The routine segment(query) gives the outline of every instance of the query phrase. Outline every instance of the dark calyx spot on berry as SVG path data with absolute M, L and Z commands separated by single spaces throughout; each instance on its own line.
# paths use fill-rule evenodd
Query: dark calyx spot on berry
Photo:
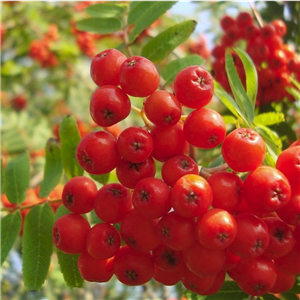
M 228 236 L 228 234 L 226 233 L 220 233 L 217 237 L 218 240 L 222 242 L 226 240 L 227 240 Z
M 136 151 L 140 150 L 142 147 L 142 143 L 141 143 L 137 141 L 136 141 L 132 144 L 132 148 Z
M 215 144 L 218 140 L 218 135 L 214 134 L 208 139 L 210 140 L 208 140 L 210 144 Z
M 110 109 L 106 109 L 103 114 L 106 120 L 107 119 L 112 119 L 114 115 L 114 112 L 109 110 Z
M 168 265 L 172 266 L 176 266 L 177 265 L 177 261 L 174 255 L 174 252 L 172 251 L 168 251 L 164 252 L 162 256 L 163 260 L 167 262 L 168 264 Z
M 92 159 L 90 159 L 90 157 L 84 152 L 82 156 L 82 161 L 87 165 L 91 165 L 92 167 L 93 163 Z
M 256 134 L 248 131 L 243 131 L 245 130 L 239 132 L 239 133 L 241 137 L 241 138 L 245 138 L 251 140 L 253 140 L 253 142 L 256 138 Z
M 133 281 L 137 281 L 136 280 L 138 277 L 138 275 L 135 270 L 126 270 L 125 273 L 125 277 Z
M 163 226 L 162 231 L 163 236 L 168 237 L 170 237 L 170 232 L 169 228 L 164 227 Z
M 143 163 L 131 163 L 129 166 L 130 169 L 132 169 L 132 168 L 136 170 L 137 171 L 139 171 L 139 169 L 142 164 Z
M 167 123 L 167 124 L 171 122 L 173 119 L 174 118 L 170 115 L 166 116 L 164 119 L 165 123 Z
M 129 237 L 127 238 L 126 239 L 126 244 L 131 247 L 135 248 L 136 246 L 136 240 L 134 238 L 130 237 Z
M 118 196 L 122 193 L 121 192 L 119 189 L 111 188 L 110 190 L 109 188 L 109 193 L 110 191 L 113 195 L 114 196 Z
M 256 284 L 253 288 L 254 291 L 260 291 L 264 289 L 265 287 L 265 285 L 261 284 L 257 283 L 259 284 Z
M 181 168 L 184 170 L 188 169 L 189 167 L 189 162 L 187 160 L 183 159 L 180 161 Z
M 140 198 L 141 202 L 148 202 L 149 200 L 149 192 L 148 192 L 144 190 L 143 189 L 140 193 Z
M 74 196 L 70 194 L 67 194 L 66 197 L 67 202 L 66 200 L 67 204 L 68 205 L 72 205 L 73 204 L 73 200 Z
M 107 239 L 107 242 L 109 246 L 110 246 L 114 245 L 115 241 L 115 240 L 113 235 L 109 235 Z
M 61 240 L 60 236 L 59 231 L 56 227 L 54 235 L 54 241 L 55 245 L 58 245 L 60 242 L 60 238 Z
M 195 203 L 197 202 L 198 196 L 194 191 L 190 191 L 186 196 L 188 204 L 189 203 Z
M 277 228 L 273 235 L 276 239 L 277 237 L 277 240 L 281 242 L 282 241 L 284 240 L 284 236 L 285 236 L 284 232 L 285 231 L 279 228 Z
M 107 55 L 107 53 L 103 53 L 99 56 L 102 58 L 102 57 L 106 57 Z
M 261 248 L 263 244 L 261 240 L 257 240 L 253 247 L 256 251 L 257 250 Z

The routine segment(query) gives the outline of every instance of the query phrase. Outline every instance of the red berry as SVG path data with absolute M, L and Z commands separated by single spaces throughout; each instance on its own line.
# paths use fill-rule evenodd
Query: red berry
M 247 172 L 253 170 L 259 166 L 263 161 L 265 157 L 266 153 L 266 146 L 264 141 L 260 135 L 255 131 L 249 128 L 238 128 L 233 131 L 226 136 L 223 142 L 221 151 L 224 159 L 230 168 L 237 172 Z
M 91 63 L 90 70 L 90 74 L 92 79 L 98 86 L 109 85 L 119 85 L 119 71 L 122 64 L 126 59 L 125 55 L 119 51 L 115 49 L 106 49 L 96 55 L 93 59 Z
M 136 97 L 144 97 L 148 96 L 154 92 L 158 88 L 159 84 L 159 74 L 154 64 L 149 60 L 144 57 L 140 56 L 133 56 L 128 58 L 122 63 L 119 74 L 119 79 L 121 87 L 128 95 Z
M 204 106 L 208 104 L 211 100 L 213 96 L 214 90 L 214 85 L 213 78 L 209 72 L 205 69 L 203 67 L 194 65 L 185 68 L 178 73 L 174 80 L 174 91 L 177 98 L 184 106 L 191 108 L 199 108 Z
M 93 94 L 91 98 L 90 105 L 90 113 L 93 120 L 98 126 L 104 127 L 111 126 L 125 119 L 129 114 L 131 110 L 131 103 L 129 97 L 121 89 L 116 86 L 110 85 L 106 85 L 98 88 Z

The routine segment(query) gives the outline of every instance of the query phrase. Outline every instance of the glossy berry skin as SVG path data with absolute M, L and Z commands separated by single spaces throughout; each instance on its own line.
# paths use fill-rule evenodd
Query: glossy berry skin
M 183 128 L 181 124 L 178 123 L 173 126 L 167 127 L 158 126 L 154 125 L 151 129 L 150 133 L 152 137 L 153 141 L 153 145 L 154 145 L 152 154 L 153 158 L 159 161 L 164 161 L 173 156 L 178 155 L 184 154 L 186 149 L 187 149 L 187 145 L 183 130 Z
M 155 268 L 152 255 L 149 253 L 141 253 L 132 249 L 126 245 L 121 247 L 117 254 L 115 255 L 114 262 L 114 273 L 119 281 L 124 284 L 131 286 L 135 286 L 144 284 L 150 280 L 153 276 Z
M 144 103 L 144 110 L 147 117 L 152 123 L 158 126 L 171 126 L 176 124 L 180 120 L 181 116 L 181 105 L 177 98 L 171 93 L 165 90 L 158 90 L 153 93 L 148 97 L 146 99 Z
M 299 247 L 296 243 L 295 245 L 291 251 L 290 251 L 285 255 L 274 259 L 275 265 L 278 270 L 286 274 L 293 275 L 300 275 L 300 264 Z
M 294 146 L 286 149 L 280 153 L 276 162 L 276 168 L 282 172 L 287 178 L 290 184 L 292 191 L 296 193 L 300 193 L 300 179 L 299 181 L 300 175 L 300 146 Z
M 155 271 L 153 277 L 154 280 L 164 285 L 169 286 L 173 286 L 180 282 L 182 274 L 179 272 L 175 270 L 176 271 L 167 271 L 163 269 L 159 268 L 155 263 Z
M 133 189 L 138 182 L 142 179 L 148 177 L 154 177 L 156 172 L 156 167 L 154 159 L 150 155 L 146 160 L 140 163 L 134 163 L 129 161 L 122 158 L 116 168 L 116 174 L 118 179 L 121 184 L 128 188 Z
M 276 20 L 271 21 L 271 23 L 275 29 L 276 34 L 281 37 L 282 37 L 286 34 L 287 30 L 287 29 L 286 25 L 284 21 L 279 19 L 274 19 Z
M 90 178 L 83 176 L 78 176 L 70 179 L 65 185 L 63 189 L 62 196 L 62 201 L 65 207 L 71 212 L 78 214 L 85 214 L 93 210 L 94 206 L 95 198 L 97 191 L 97 187 L 94 181 Z
M 171 194 L 171 200 L 172 206 L 176 212 L 180 215 L 184 217 L 191 218 L 200 216 L 207 212 L 212 202 L 213 196 L 212 191 L 207 181 L 202 177 L 198 175 L 192 174 L 187 174 L 178 179 L 172 189 Z
M 196 226 L 196 234 L 197 238 L 201 245 L 208 248 L 213 249 L 223 249 L 227 248 L 231 244 L 232 244 L 236 236 L 237 230 L 237 225 L 234 217 L 229 213 L 226 210 L 215 208 L 209 210 L 197 221 Z
M 117 144 L 118 150 L 121 156 L 125 159 L 131 162 L 136 163 L 140 163 L 144 161 L 151 155 L 153 148 L 153 142 L 152 137 L 148 131 L 142 127 L 136 126 L 132 126 L 123 130 L 120 134 L 118 138 Z
M 161 243 L 156 231 L 156 228 L 158 221 L 157 219 L 146 219 L 140 215 L 137 210 L 133 208 L 125 217 L 121 222 L 120 231 L 121 236 L 124 242 L 131 248 L 137 251 L 145 253 L 150 251 L 157 247 Z
M 86 250 L 92 257 L 100 259 L 107 259 L 112 257 L 116 254 L 119 249 L 121 245 L 121 240 L 120 235 L 116 228 L 110 224 L 106 223 L 98 223 L 93 226 L 88 233 L 86 241 Z
M 285 222 L 290 225 L 296 226 L 300 226 L 300 194 L 298 193 L 293 193 L 288 203 L 282 207 L 276 210 L 276 214 Z
M 212 206 L 215 208 L 219 208 L 224 209 L 230 212 L 233 212 L 241 202 L 243 197 L 243 181 L 239 176 L 234 173 L 229 172 L 225 171 L 220 171 L 222 172 L 217 172 L 212 174 L 207 180 L 211 188 L 213 193 L 213 197 Z
M 178 73 L 174 80 L 174 91 L 176 96 L 180 103 L 185 106 L 189 108 L 194 108 L 194 109 L 202 107 L 208 104 L 211 100 L 213 96 L 214 91 L 214 87 L 213 78 L 209 72 L 203 67 L 194 65 L 185 68 Z
M 226 259 L 226 254 L 225 250 L 221 249 L 209 249 L 203 246 L 199 242 L 195 242 L 191 247 L 183 251 L 183 256 L 186 266 L 193 272 L 199 276 L 207 276 L 216 275 L 220 271 L 221 271 Z
M 129 98 L 126 93 L 116 86 L 112 85 L 106 85 L 100 87 L 94 91 L 90 101 L 90 113 L 93 120 L 96 124 L 102 127 L 106 127 L 111 126 L 125 119 L 129 114 L 131 110 L 131 103 Z
M 189 174 L 193 174 L 197 175 L 199 171 L 197 163 L 192 159 L 188 156 L 184 155 L 177 155 L 170 158 L 166 161 L 164 163 L 161 170 L 161 175 L 164 182 L 170 186 L 174 186 L 174 185 L 178 179 L 184 175 Z
M 82 216 L 77 214 L 66 214 L 56 220 L 53 227 L 52 232 L 52 236 L 54 245 L 60 250 L 68 254 L 77 254 L 82 252 L 85 248 L 85 244 L 87 235 L 90 229 L 90 225 L 88 221 Z
M 240 288 L 245 292 L 250 295 L 255 296 L 260 296 L 269 292 L 275 283 L 277 276 L 275 265 L 271 259 L 262 256 L 255 258 L 242 258 L 235 270 L 238 274 L 237 278 L 235 279 Z M 247 272 L 244 271 L 247 270 Z
M 92 60 L 90 68 L 90 74 L 92 79 L 99 87 L 105 85 L 114 85 L 119 86 L 119 71 L 122 64 L 126 59 L 125 55 L 116 49 L 107 49 L 102 51 L 95 56 Z
M 216 111 L 212 109 L 206 108 L 201 108 L 193 111 L 189 114 L 184 123 L 184 134 L 187 141 L 192 145 L 199 148 L 206 149 L 210 149 L 215 147 L 219 145 L 224 139 L 226 135 L 226 125 L 221 115 Z
M 95 132 L 91 132 L 82 138 L 77 147 L 76 152 L 76 157 L 78 162 L 82 168 L 86 171 L 91 174 L 99 174 L 97 175 L 105 174 L 111 171 L 116 167 L 120 160 L 120 156 L 117 147 L 117 139 L 113 135 L 106 131 L 97 131 Z
M 270 290 L 269 292 L 272 293 L 281 293 L 289 291 L 294 285 L 295 281 L 295 277 L 294 275 L 286 274 L 280 271 L 276 270 L 277 271 L 276 273 L 277 275 L 276 280 L 273 286 Z
M 237 225 L 237 232 L 236 237 L 232 244 L 229 246 L 229 250 L 234 254 L 238 256 L 243 257 L 253 258 L 262 255 L 269 245 L 270 241 L 270 234 L 269 230 L 267 226 L 262 219 L 253 214 L 249 213 L 240 213 L 235 217 Z
M 119 73 L 119 77 L 120 85 L 124 92 L 131 96 L 138 97 L 144 97 L 148 96 L 154 92 L 158 88 L 159 84 L 159 74 L 154 64 L 149 60 L 144 57 L 140 56 L 133 56 L 126 59 L 122 64 Z
M 117 223 L 121 221 L 132 208 L 132 197 L 131 193 L 128 188 L 125 187 L 119 183 L 109 183 L 102 186 L 98 191 L 95 197 L 94 210 L 96 214 L 103 222 L 112 223 Z
M 181 216 L 174 211 L 171 211 L 160 219 L 156 227 L 157 233 L 162 243 L 163 243 L 172 249 L 179 251 L 189 248 L 194 242 L 196 238 L 195 234 L 194 221 L 190 219 Z
M 133 193 L 132 198 L 133 205 L 136 209 L 144 218 L 149 219 L 155 219 L 159 218 L 168 213 L 171 208 L 170 189 L 166 183 L 160 179 L 153 177 L 148 177 L 143 179 L 142 179 L 135 185 Z
M 263 219 L 269 229 L 270 233 L 270 243 L 268 247 L 264 253 L 264 255 L 272 259 L 280 257 L 285 255 L 292 250 L 296 242 L 293 231 L 289 225 L 277 217 L 265 217 Z
M 247 176 L 244 182 L 244 196 L 246 201 L 248 205 L 256 211 L 261 212 L 270 212 L 275 211 L 280 208 L 287 204 L 290 199 L 291 195 L 291 190 L 290 185 L 286 177 L 278 170 L 272 167 L 268 166 L 259 166 Z
M 255 131 L 249 128 L 238 128 L 229 133 L 225 138 L 223 142 L 221 150 L 223 158 L 230 168 L 237 172 L 247 172 L 253 170 L 259 166 L 263 161 L 265 157 L 266 153 L 266 146 L 264 141 L 260 135 Z
M 80 273 L 84 280 L 91 282 L 107 282 L 112 278 L 113 274 L 113 258 L 107 259 L 98 259 L 91 256 L 90 255 L 87 251 L 83 251 L 79 256 L 77 261 L 78 269 Z

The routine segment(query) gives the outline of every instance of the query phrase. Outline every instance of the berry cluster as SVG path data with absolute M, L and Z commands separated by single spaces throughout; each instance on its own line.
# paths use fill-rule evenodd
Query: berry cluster
M 231 89 L 225 71 L 225 54 L 226 50 L 246 42 L 245 49 L 253 61 L 256 66 L 258 77 L 258 90 L 257 105 L 262 105 L 268 103 L 282 101 L 285 97 L 290 100 L 294 100 L 286 90 L 286 87 L 291 87 L 290 77 L 294 76 L 299 82 L 300 78 L 300 58 L 293 46 L 284 43 L 283 38 L 287 31 L 286 24 L 281 20 L 277 19 L 260 27 L 256 25 L 251 14 L 247 12 L 240 12 L 235 19 L 228 15 L 223 16 L 220 22 L 221 27 L 224 32 L 220 39 L 220 43 L 213 48 L 211 53 L 214 58 L 212 65 L 216 79 L 229 93 Z M 245 85 L 245 74 L 241 60 L 236 55 L 234 59 L 236 68 L 241 80 Z
M 47 32 L 43 37 L 41 40 L 34 40 L 30 43 L 29 50 L 29 56 L 40 63 L 42 67 L 46 68 L 51 67 L 58 65 L 58 59 L 54 52 L 51 50 L 51 46 L 54 42 L 58 40 L 58 29 L 56 25 L 54 24 L 50 24 Z
M 146 126 L 129 126 L 116 137 L 104 130 L 92 131 L 82 138 L 77 147 L 76 153 L 78 162 L 87 173 L 99 175 L 115 170 L 118 182 L 105 184 L 99 188 L 89 176 L 77 176 L 69 180 L 64 187 L 62 195 L 63 204 L 70 212 L 57 219 L 53 228 L 53 242 L 58 249 L 68 254 L 79 254 L 78 267 L 81 275 L 86 281 L 107 282 L 114 274 L 121 283 L 132 286 L 144 284 L 151 279 L 166 285 L 173 285 L 180 282 L 189 290 L 203 295 L 214 294 L 221 288 L 227 273 L 248 294 L 257 296 L 269 292 L 278 294 L 291 288 L 299 272 L 299 216 L 300 212 L 299 177 L 300 145 L 294 145 L 281 153 L 275 167 L 261 165 L 266 154 L 266 145 L 260 135 L 250 128 L 239 128 L 226 135 L 226 127 L 221 115 L 205 106 L 211 101 L 214 92 L 213 79 L 204 68 L 192 65 L 179 72 L 174 81 L 174 93 L 159 89 L 159 73 L 152 62 L 141 56 L 128 57 L 114 49 L 108 49 L 96 55 L 91 64 L 91 77 L 98 86 L 91 97 L 90 112 L 95 123 L 101 127 L 113 126 L 127 117 L 131 109 L 131 97 L 145 97 L 143 107 L 139 112 Z M 203 176 L 197 164 L 188 154 L 190 146 L 202 149 L 214 148 L 221 144 L 222 155 L 227 165 L 225 169 Z M 93 211 L 101 221 L 91 226 L 85 215 Z M 189 115 L 182 115 L 182 109 L 188 109 Z M 248 175 L 243 182 L 239 173 Z M 160 177 L 157 167 L 160 163 L 161 167 Z

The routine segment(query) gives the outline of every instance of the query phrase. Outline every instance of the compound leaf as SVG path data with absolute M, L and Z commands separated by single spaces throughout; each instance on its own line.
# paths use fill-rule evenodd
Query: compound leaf
M 169 63 L 162 69 L 161 74 L 164 80 L 166 81 L 166 85 L 171 84 L 174 80 L 177 74 L 186 67 L 193 65 L 201 65 L 206 61 L 200 56 L 195 54 L 193 55 L 189 55 L 185 57 L 174 60 Z
M 172 7 L 176 2 L 172 1 L 140 1 L 138 2 L 134 1 L 130 7 L 128 18 L 128 25 L 134 25 L 129 35 L 129 43 L 134 42 L 137 37 L 149 26 L 156 20 Z
M 171 27 L 162 32 L 152 39 L 144 46 L 142 50 L 141 55 L 147 58 L 153 62 L 158 62 L 165 58 L 168 54 L 185 41 L 191 34 L 195 29 L 197 22 L 193 20 L 189 20 L 182 22 Z
M 83 19 L 76 22 L 76 26 L 79 30 L 84 31 L 90 32 L 98 34 L 108 34 L 113 33 L 121 29 L 122 28 L 122 24 L 120 19 L 116 18 L 85 18 L 87 19 Z
M 26 152 L 9 161 L 6 167 L 4 172 L 5 180 L 5 191 L 8 199 L 11 203 L 20 204 L 25 200 L 26 196 L 26 191 L 29 187 L 30 173 L 29 154 Z
M 63 173 L 63 169 L 61 149 L 56 139 L 50 138 L 46 145 L 46 153 L 45 158 L 46 158 L 44 170 L 44 177 L 40 185 L 40 189 L 39 196 L 42 198 L 47 197 L 52 190 L 57 186 L 61 179 Z
M 77 146 L 80 141 L 80 136 L 75 117 L 73 116 L 65 116 L 62 121 L 59 128 L 60 144 L 61 142 L 62 159 L 64 170 L 69 180 L 73 177 L 83 175 L 83 170 L 76 160 L 76 150 Z
M 13 246 L 17 238 L 20 231 L 22 222 L 22 218 L 20 213 L 21 212 L 17 211 L 9 214 L 1 218 L 1 265 L 2 265 Z
M 23 261 L 23 279 L 26 290 L 40 290 L 47 276 L 53 250 L 52 233 L 52 229 L 54 221 L 54 214 L 49 204 L 47 203 L 33 207 L 26 216 L 24 226 L 22 243 Z

